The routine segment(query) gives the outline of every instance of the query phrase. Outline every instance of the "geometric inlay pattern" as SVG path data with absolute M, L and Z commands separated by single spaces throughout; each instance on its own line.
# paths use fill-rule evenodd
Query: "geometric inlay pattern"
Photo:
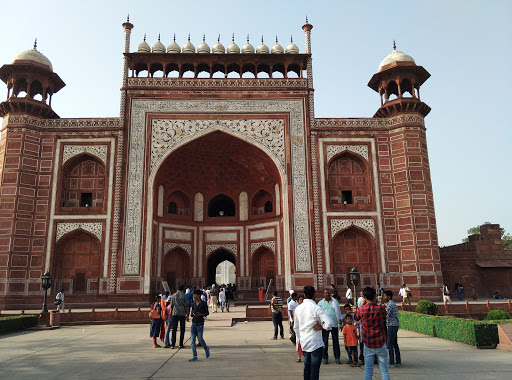
M 167 114 L 188 113 L 212 115 L 219 114 L 260 114 L 279 113 L 287 115 L 289 122 L 289 145 L 292 197 L 292 220 L 294 241 L 295 265 L 297 271 L 312 271 L 310 251 L 308 189 L 306 153 L 306 133 L 303 104 L 301 100 L 221 100 L 215 99 L 193 100 L 156 99 L 132 99 L 129 127 L 128 163 L 128 173 L 126 189 L 125 230 L 125 240 L 123 260 L 123 273 L 128 274 L 139 274 L 140 256 L 146 248 L 142 247 L 143 201 L 147 183 L 153 180 L 155 171 L 147 178 L 144 170 L 147 164 L 147 159 L 151 160 L 151 153 L 145 151 L 147 138 L 146 131 L 147 119 L 150 114 Z M 251 131 L 245 132 L 225 128 L 230 134 L 259 147 L 273 157 L 280 164 L 279 158 L 269 147 L 267 140 L 264 144 L 265 135 L 256 140 Z M 198 136 L 223 128 L 222 125 L 215 126 L 213 118 L 209 125 L 213 125 L 211 130 L 198 132 Z M 183 140 L 167 150 L 167 154 L 185 144 L 187 140 Z M 272 140 L 281 135 L 281 131 L 273 130 Z M 159 161 L 166 159 L 163 154 Z M 279 171 L 284 175 L 282 166 Z M 272 128 L 277 127 L 274 122 Z
M 220 248 L 223 248 L 237 256 L 238 252 L 238 245 L 236 244 L 213 244 L 211 245 L 206 245 L 206 256 Z
M 350 151 L 356 153 L 364 158 L 368 161 L 368 145 L 327 145 L 326 149 L 327 153 L 327 162 L 333 157 L 339 153 L 346 151 Z
M 89 153 L 93 155 L 102 161 L 104 165 L 106 165 L 107 157 L 107 145 L 64 145 L 62 165 L 64 165 L 69 159 L 78 155 L 82 153 Z
M 278 160 L 283 168 L 284 166 L 285 155 L 284 146 L 284 121 L 280 119 L 265 120 L 259 119 L 227 120 L 183 120 L 153 119 L 152 124 L 151 170 L 154 170 L 161 158 L 171 149 L 183 140 L 189 140 L 197 134 L 203 131 L 215 129 L 216 130 L 228 130 L 237 133 L 243 134 L 249 139 L 262 144 L 268 148 Z
M 91 233 L 97 237 L 100 242 L 102 238 L 102 222 L 92 223 L 78 223 L 57 223 L 56 234 L 56 242 L 60 240 L 61 237 L 70 232 L 75 230 L 80 229 L 87 231 Z
M 190 255 L 191 255 L 191 244 L 174 243 L 166 242 L 164 245 L 164 254 L 165 256 L 168 252 L 177 247 L 179 247 L 183 249 Z
M 275 253 L 275 241 L 268 241 L 264 242 L 259 242 L 251 243 L 251 256 L 259 247 L 264 246 L 270 249 Z
M 330 221 L 331 227 L 331 237 L 334 237 L 338 232 L 350 227 L 353 225 L 361 228 L 367 231 L 375 238 L 375 225 L 373 219 L 333 219 Z

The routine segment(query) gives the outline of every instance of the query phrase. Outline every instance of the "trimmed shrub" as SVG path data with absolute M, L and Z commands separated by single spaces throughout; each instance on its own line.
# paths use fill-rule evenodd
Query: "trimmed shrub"
M 433 302 L 429 300 L 419 300 L 416 308 L 416 312 L 418 313 L 430 315 L 436 315 L 438 310 L 437 305 Z
M 38 316 L 34 315 L 18 315 L 20 316 L 4 317 L 0 318 L 0 333 L 7 333 L 26 329 L 32 327 L 36 326 L 38 322 Z
M 496 346 L 499 342 L 497 323 L 512 323 L 512 319 L 507 319 L 500 321 L 482 321 L 471 319 L 459 318 L 448 316 L 434 316 L 417 313 L 403 311 L 399 311 L 399 316 L 400 328 L 406 330 L 461 343 L 474 346 Z
M 512 318 L 510 315 L 510 314 L 503 310 L 491 310 L 487 315 L 486 320 L 503 320 L 510 319 Z

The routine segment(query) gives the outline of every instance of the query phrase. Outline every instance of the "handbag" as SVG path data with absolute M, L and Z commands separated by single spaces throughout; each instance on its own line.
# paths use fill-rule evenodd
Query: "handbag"
M 149 313 L 149 318 L 156 319 L 161 319 L 161 314 L 156 310 L 151 310 Z
M 56 306 L 61 304 L 63 302 L 59 299 L 58 299 L 54 301 L 54 305 L 56 305 Z
M 295 332 L 293 332 L 290 337 L 290 341 L 295 345 L 296 345 L 296 336 Z
M 407 292 L 407 297 L 410 298 L 412 297 L 412 293 L 411 292 Z

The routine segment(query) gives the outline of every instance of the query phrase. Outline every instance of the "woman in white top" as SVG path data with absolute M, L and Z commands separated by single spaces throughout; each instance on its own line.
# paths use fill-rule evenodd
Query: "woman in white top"
M 403 301 L 401 301 L 405 304 L 406 304 L 410 305 L 411 303 L 409 297 L 410 299 L 410 289 L 405 285 L 407 284 L 403 284 L 400 289 L 399 294 L 402 297 Z

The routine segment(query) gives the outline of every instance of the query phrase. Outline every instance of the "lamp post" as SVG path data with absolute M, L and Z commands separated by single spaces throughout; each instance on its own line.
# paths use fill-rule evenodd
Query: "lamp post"
M 356 267 L 352 267 L 352 268 L 349 274 L 351 283 L 353 284 L 354 288 L 354 298 L 357 308 L 357 301 L 356 286 L 358 285 L 359 279 L 359 273 Z
M 50 287 L 51 289 L 52 278 L 50 273 L 46 272 L 41 278 L 42 287 L 45 291 L 44 298 L 42 313 L 48 313 L 47 302 L 47 292 Z

